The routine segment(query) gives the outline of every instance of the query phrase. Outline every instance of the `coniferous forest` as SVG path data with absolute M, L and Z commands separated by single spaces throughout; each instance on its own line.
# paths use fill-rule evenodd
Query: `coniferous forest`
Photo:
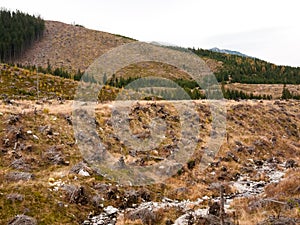
M 34 41 L 39 39 L 43 34 L 45 26 L 44 21 L 40 16 L 32 16 L 28 14 L 17 11 L 10 11 L 5 9 L 1 9 L 0 12 L 0 62 L 12 62 L 19 57 L 32 45 Z
M 300 69 L 295 67 L 287 66 L 280 66 L 255 58 L 249 57 L 245 57 L 215 52 L 209 50 L 201 49 L 189 49 L 199 56 L 205 58 L 215 59 L 217 61 L 221 61 L 223 64 L 222 68 L 217 72 L 215 74 L 219 82 L 225 81 L 229 81 L 232 83 L 264 84 L 300 84 Z

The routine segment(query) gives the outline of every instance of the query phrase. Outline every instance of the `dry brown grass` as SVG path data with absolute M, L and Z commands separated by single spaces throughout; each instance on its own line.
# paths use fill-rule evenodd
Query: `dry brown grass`
M 127 78 L 132 77 L 145 77 L 152 76 L 162 78 L 170 79 L 172 80 L 182 78 L 182 79 L 191 80 L 191 76 L 186 73 L 173 66 L 166 64 L 158 62 L 142 62 L 134 64 L 133 64 L 123 68 L 121 70 L 117 71 L 116 76 L 119 77 Z
M 297 169 L 290 169 L 287 173 L 284 178 L 280 183 L 276 184 L 271 184 L 266 187 L 266 194 L 268 197 L 286 200 L 293 197 L 300 197 L 300 181 L 299 183 L 300 175 L 300 168 L 295 168 Z
M 225 87 L 226 89 L 242 91 L 249 94 L 252 93 L 255 95 L 272 95 L 273 99 L 277 99 L 281 97 L 283 88 L 283 84 L 246 84 L 236 83 L 232 83 L 230 84 L 226 84 Z M 286 86 L 292 94 L 299 95 L 300 93 L 300 86 L 298 85 L 286 85 Z
M 299 169 L 294 169 L 289 171 L 286 175 L 284 179 L 277 184 L 272 184 L 268 185 L 265 189 L 265 195 L 254 198 L 245 198 L 235 199 L 231 205 L 237 213 L 239 222 L 242 225 L 255 224 L 262 221 L 270 216 L 296 218 L 300 219 L 300 209 L 299 205 L 295 201 L 295 199 L 299 199 L 300 194 L 299 189 Z
M 72 101 L 61 105 L 57 102 L 37 106 L 37 114 L 34 114 L 34 103 L 30 101 L 18 101 L 12 106 L 1 104 L 0 109 L 1 114 L 0 127 L 0 147 L 1 151 L 0 168 L 0 190 L 2 194 L 0 204 L 2 208 L 0 212 L 1 222 L 6 223 L 17 213 L 22 213 L 26 208 L 30 209 L 29 215 L 35 217 L 43 224 L 72 224 L 82 222 L 90 211 L 97 210 L 93 205 L 87 205 L 81 206 L 75 203 L 70 203 L 62 191 L 51 192 L 48 180 L 50 177 L 68 184 L 87 187 L 87 193 L 98 194 L 92 187 L 98 183 L 106 183 L 110 182 L 99 176 L 83 177 L 68 173 L 72 167 L 83 159 L 74 141 L 72 126 L 66 121 L 65 116 L 71 114 L 72 108 Z M 227 105 L 228 111 L 227 115 L 228 121 L 227 131 L 230 137 L 222 146 L 215 160 L 216 163 L 230 151 L 238 157 L 240 161 L 228 160 L 221 160 L 217 167 L 208 167 L 203 173 L 198 170 L 201 157 L 203 153 L 203 147 L 206 147 L 210 126 L 209 114 L 205 116 L 207 109 L 205 101 L 197 101 L 201 122 L 204 126 L 201 135 L 202 142 L 200 142 L 191 160 L 195 162 L 194 166 L 185 165 L 182 170 L 163 184 L 150 185 L 145 187 L 151 194 L 151 200 L 159 201 L 165 196 L 174 199 L 189 199 L 194 200 L 205 195 L 212 196 L 217 196 L 219 191 L 209 188 L 212 183 L 223 182 L 218 177 L 224 177 L 224 182 L 231 181 L 235 173 L 239 172 L 245 163 L 249 163 L 249 158 L 263 160 L 275 157 L 282 161 L 292 158 L 299 164 L 299 134 L 300 121 L 299 102 L 293 101 L 286 102 L 282 101 L 279 106 L 275 101 L 254 102 L 250 101 L 240 102 L 229 101 Z M 36 179 L 25 182 L 8 182 L 5 178 L 5 174 L 14 170 L 9 166 L 14 159 L 13 146 L 5 147 L 3 142 L 11 125 L 7 123 L 11 115 L 20 115 L 20 122 L 13 126 L 20 127 L 26 132 L 30 130 L 39 136 L 39 141 L 32 139 L 30 135 L 26 133 L 22 144 L 32 145 L 32 152 L 21 152 L 24 159 L 33 159 L 32 166 Z M 275 204 L 252 210 L 249 208 L 249 204 L 253 199 L 235 200 L 232 207 L 237 210 L 239 216 L 240 224 L 255 224 L 270 215 L 282 214 Z M 299 169 L 291 169 L 284 180 L 277 185 L 268 185 L 266 197 L 275 197 L 282 201 L 287 201 L 292 198 L 299 198 Z M 44 151 L 54 145 L 64 146 L 63 151 L 71 165 L 53 165 L 43 159 Z M 97 105 L 96 111 L 99 116 L 99 125 L 106 129 L 100 135 L 108 134 L 107 140 L 116 148 L 120 146 L 117 141 L 108 136 L 112 133 L 106 123 L 111 111 L 111 103 Z M 257 140 L 264 145 L 257 145 L 253 153 L 236 150 L 236 141 L 242 142 L 246 147 L 251 146 Z M 39 132 L 39 126 L 51 125 L 53 131 L 61 134 L 49 139 L 46 134 Z M 166 219 L 174 219 L 175 212 L 170 209 L 159 211 L 159 217 L 163 224 Z M 6 199 L 6 194 L 18 193 L 25 196 L 24 201 L 12 203 Z M 285 215 L 299 218 L 299 209 L 286 210 Z M 118 206 L 120 199 L 106 200 L 102 204 Z M 58 201 L 69 206 L 62 209 L 57 206 Z M 142 224 L 138 221 L 124 220 L 129 224 Z M 236 191 L 227 186 L 226 193 L 232 193 Z M 121 195 L 127 187 L 123 187 L 118 189 Z M 277 138 L 275 144 L 271 141 L 274 136 Z M 143 102 L 144 106 L 147 106 L 148 102 Z M 221 171 L 226 166 L 227 171 Z M 158 104 L 167 104 L 163 101 Z M 140 114 L 145 117 L 149 114 Z M 255 172 L 250 176 L 255 177 Z M 114 151 L 114 147 L 108 150 Z M 2 153 L 2 149 L 8 151 Z M 174 113 L 171 108 L 169 112 Z

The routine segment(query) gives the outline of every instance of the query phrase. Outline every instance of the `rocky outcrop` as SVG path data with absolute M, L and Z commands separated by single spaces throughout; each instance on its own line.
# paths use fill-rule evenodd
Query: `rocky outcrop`
M 104 212 L 99 215 L 95 216 L 90 215 L 88 219 L 83 222 L 82 225 L 115 225 L 117 220 L 117 212 L 119 211 L 118 209 L 113 207 L 114 206 L 109 206 L 105 208 L 104 207 Z

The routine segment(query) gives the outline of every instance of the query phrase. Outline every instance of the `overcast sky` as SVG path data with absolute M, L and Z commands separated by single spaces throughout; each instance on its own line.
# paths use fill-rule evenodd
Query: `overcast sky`
M 234 50 L 278 64 L 283 65 L 300 66 L 300 2 L 296 0 L 224 0 L 101 0 L 50 0 L 46 1 L 40 0 L 0 0 L 0 6 L 12 10 L 18 9 L 31 14 L 39 15 L 46 20 L 53 20 L 79 24 L 89 28 L 128 36 L 143 41 L 155 41 L 168 43 L 184 47 L 207 48 L 217 47 Z

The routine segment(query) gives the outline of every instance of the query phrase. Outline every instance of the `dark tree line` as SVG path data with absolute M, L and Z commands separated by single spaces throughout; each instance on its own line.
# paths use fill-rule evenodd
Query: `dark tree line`
M 174 82 L 178 85 L 183 88 L 185 92 L 189 95 L 191 99 L 206 99 L 207 97 L 203 91 L 195 81 L 186 80 L 182 79 L 175 79 Z M 224 84 L 222 84 L 222 91 L 224 99 L 231 99 L 235 100 L 244 99 L 261 99 L 270 100 L 273 98 L 272 95 L 265 95 L 267 94 L 260 95 L 256 95 L 252 93 L 247 93 L 242 91 L 225 89 Z M 118 88 L 122 88 L 134 81 L 142 77 L 128 77 L 130 78 L 116 77 L 114 74 L 111 79 L 104 82 L 110 86 L 116 87 Z M 159 81 L 161 80 L 156 80 L 156 82 L 152 82 L 150 87 L 166 87 L 165 90 L 162 90 L 164 96 L 168 96 L 171 100 L 174 96 L 174 93 L 170 90 L 166 89 L 169 87 L 174 87 L 170 83 L 166 83 Z M 143 83 L 140 83 L 140 88 L 144 88 Z M 146 87 L 151 83 L 145 82 Z M 294 98 L 298 98 L 295 95 Z
M 24 65 L 17 63 L 16 65 L 17 67 L 27 69 L 31 71 L 36 71 L 36 70 L 40 73 L 46 74 L 50 74 L 56 76 L 64 78 L 71 79 L 78 81 L 80 81 L 84 73 L 79 69 L 78 70 L 76 73 L 68 72 L 70 71 L 63 69 L 65 68 L 52 68 L 52 67 L 48 61 L 48 66 L 45 68 L 40 66 L 36 67 L 35 65 Z M 9 65 L 13 66 L 16 64 L 12 63 L 9 63 Z
M 293 99 L 300 100 L 300 95 L 296 94 L 293 93 L 289 91 L 289 90 L 286 86 L 286 84 L 284 84 L 283 90 L 282 92 L 281 99 L 285 99 L 285 100 L 289 99 Z
M 274 64 L 261 60 L 254 58 L 248 57 L 244 57 L 240 56 L 214 52 L 208 50 L 200 49 L 189 49 L 191 50 L 200 57 L 214 59 L 223 62 L 222 68 L 214 74 L 219 82 L 226 81 L 241 83 L 258 84 L 285 84 L 283 83 L 292 84 L 300 84 L 300 69 L 298 66 L 297 68 L 288 66 L 278 66 Z
M 34 41 L 39 39 L 43 34 L 45 26 L 44 20 L 39 17 L 32 16 L 28 14 L 20 12 L 21 11 L 12 12 L 8 10 L 2 9 L 0 11 L 0 61 L 7 62 L 11 62 L 15 59 L 21 55 L 32 45 Z
M 266 100 L 270 100 L 274 97 L 272 95 L 268 95 L 264 94 L 263 95 L 259 94 L 260 95 L 255 95 L 252 93 L 247 93 L 240 90 L 235 90 L 225 89 L 224 83 L 222 83 L 222 87 L 221 87 L 224 98 L 227 99 L 237 100 L 244 99 L 256 99 L 260 100 L 262 99 Z

